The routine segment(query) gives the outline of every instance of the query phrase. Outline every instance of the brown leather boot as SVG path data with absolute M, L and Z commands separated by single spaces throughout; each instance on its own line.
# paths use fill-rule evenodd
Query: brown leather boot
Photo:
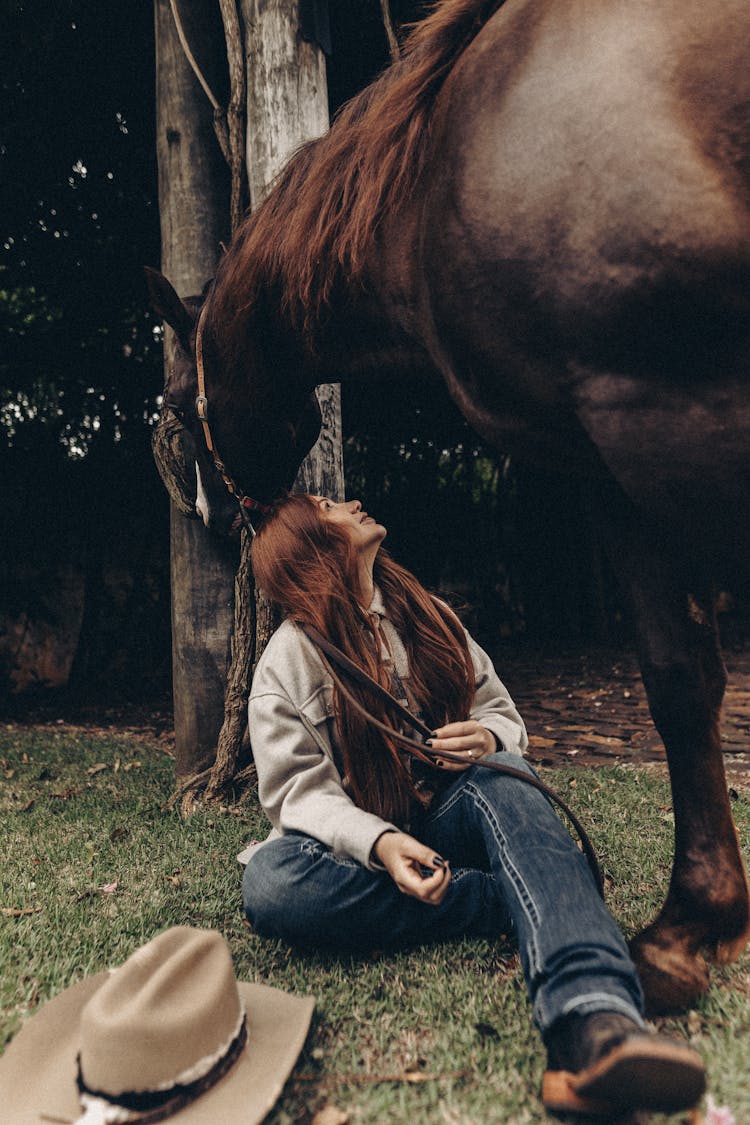
M 548 1069 L 543 1077 L 542 1100 L 547 1109 L 559 1112 L 574 1112 L 604 1115 L 638 1109 L 668 1112 L 675 1112 L 695 1106 L 705 1089 L 705 1069 L 701 1057 L 684 1042 L 645 1031 L 633 1020 L 617 1012 L 597 1012 L 586 1015 L 572 1014 L 558 1021 L 545 1038 L 548 1054 Z

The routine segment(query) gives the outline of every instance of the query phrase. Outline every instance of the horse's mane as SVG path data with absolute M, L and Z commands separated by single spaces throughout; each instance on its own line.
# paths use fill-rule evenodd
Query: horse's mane
M 361 275 L 368 249 L 385 212 L 396 209 L 412 192 L 425 166 L 432 106 L 451 65 L 504 0 L 441 0 L 427 17 L 412 28 L 400 59 L 341 109 L 327 135 L 303 145 L 291 158 L 264 204 L 242 222 L 218 271 L 210 304 L 210 322 L 221 325 L 225 344 L 232 334 L 232 323 L 244 319 L 263 291 L 273 290 L 294 326 L 309 332 L 328 301 L 337 278 L 353 281 Z

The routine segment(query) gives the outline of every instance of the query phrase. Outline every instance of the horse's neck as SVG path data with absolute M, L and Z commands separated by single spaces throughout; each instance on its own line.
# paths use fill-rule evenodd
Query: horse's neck
M 365 381 L 369 383 L 397 375 L 406 380 L 435 378 L 435 369 L 425 351 L 413 341 L 392 332 L 388 339 L 371 340 L 352 338 L 346 340 L 337 332 L 335 341 L 331 337 L 310 368 L 308 381 L 312 385 L 331 382 L 352 383 Z
M 355 302 L 348 296 L 345 306 L 332 309 L 332 314 L 320 328 L 310 347 L 311 358 L 309 380 L 315 382 L 344 382 L 376 379 L 398 374 L 406 378 L 435 377 L 435 369 L 423 345 L 408 329 L 408 316 L 401 317 L 395 314 L 392 305 L 382 300 L 371 290 Z

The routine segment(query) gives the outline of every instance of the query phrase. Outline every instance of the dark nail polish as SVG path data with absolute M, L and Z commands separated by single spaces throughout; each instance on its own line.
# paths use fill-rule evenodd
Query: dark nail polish
M 433 867 L 444 868 L 446 865 L 446 861 L 439 857 L 435 856 L 433 859 Z
M 427 740 L 426 739 L 424 744 L 429 747 L 432 747 L 432 740 L 430 739 Z

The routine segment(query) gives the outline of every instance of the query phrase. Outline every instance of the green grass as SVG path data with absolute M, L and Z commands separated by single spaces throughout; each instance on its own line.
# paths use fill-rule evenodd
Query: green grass
M 236 853 L 248 838 L 265 836 L 265 821 L 253 797 L 236 809 L 200 811 L 187 821 L 162 809 L 172 787 L 172 763 L 157 747 L 123 737 L 94 737 L 63 731 L 0 730 L 0 824 L 4 843 L 0 879 L 0 1045 L 4 1045 L 39 1004 L 84 975 L 118 963 L 162 928 L 178 923 L 218 928 L 230 942 L 239 976 L 317 997 L 312 1031 L 296 1069 L 269 1121 L 277 1125 L 307 1122 L 325 1105 L 338 1106 L 352 1123 L 523 1123 L 549 1120 L 537 1097 L 545 1058 L 532 1023 L 517 960 L 511 947 L 474 941 L 364 959 L 302 954 L 253 935 L 243 923 Z M 608 902 L 628 935 L 659 907 L 668 877 L 672 831 L 668 786 L 654 771 L 609 768 L 554 772 L 551 782 L 567 795 L 589 829 L 608 875 Z M 750 1093 L 746 1079 L 750 1031 L 750 959 L 746 955 L 735 967 L 713 971 L 711 992 L 695 1011 L 662 1026 L 687 1034 L 707 1059 L 713 1100 L 731 1106 L 738 1125 L 750 1121 Z M 742 839 L 750 840 L 750 804 L 746 788 L 734 805 Z

